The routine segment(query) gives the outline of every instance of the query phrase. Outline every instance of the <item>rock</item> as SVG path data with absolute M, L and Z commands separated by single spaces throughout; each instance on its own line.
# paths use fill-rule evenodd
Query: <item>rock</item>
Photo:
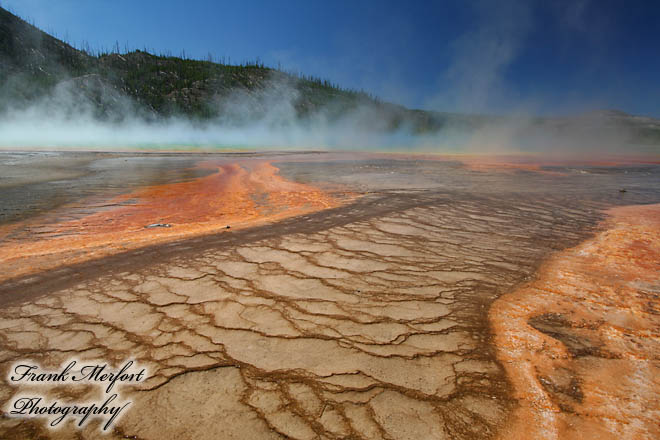
M 155 224 L 151 224 L 144 227 L 146 228 L 150 228 L 163 227 L 167 228 L 171 227 L 171 224 L 163 223 L 153 223 Z

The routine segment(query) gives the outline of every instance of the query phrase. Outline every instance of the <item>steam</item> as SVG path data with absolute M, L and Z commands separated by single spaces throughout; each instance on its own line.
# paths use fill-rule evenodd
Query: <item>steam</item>
M 538 152 L 549 154 L 581 156 L 596 153 L 656 153 L 660 139 L 660 121 L 652 118 L 636 117 L 613 111 L 599 111 L 564 117 L 540 118 L 536 116 L 545 104 L 529 98 L 521 99 L 507 81 L 508 70 L 524 51 L 534 26 L 534 13 L 540 2 L 524 0 L 504 0 L 498 1 L 480 0 L 472 4 L 474 23 L 450 44 L 452 54 L 445 70 L 438 78 L 438 93 L 428 98 L 425 104 L 425 108 L 448 109 L 476 116 L 468 129 L 462 124 L 449 123 L 436 135 L 426 139 L 430 146 L 439 139 L 448 140 L 461 151 L 485 153 L 505 153 Z M 585 16 L 591 0 L 580 0 L 573 2 L 561 2 L 551 6 L 556 10 L 558 23 L 566 34 L 579 34 L 579 38 L 595 38 L 586 31 Z M 496 111 L 500 116 L 477 116 L 488 111 Z
M 178 146 L 190 146 L 200 148 L 337 148 L 374 147 L 380 145 L 389 145 L 397 136 L 387 132 L 374 107 L 362 106 L 338 116 L 340 103 L 330 105 L 323 111 L 313 113 L 304 118 L 299 117 L 295 106 L 301 95 L 289 79 L 272 79 L 256 90 L 239 89 L 215 101 L 220 116 L 209 121 L 202 122 L 183 117 L 161 118 L 144 110 L 129 98 L 102 84 L 95 74 L 59 83 L 49 95 L 27 105 L 16 104 L 6 105 L 7 110 L 0 115 L 0 147 L 61 147 L 93 149 L 144 147 L 172 148 Z
M 464 113 L 417 113 L 401 107 L 364 98 L 350 103 L 339 98 L 304 112 L 306 104 L 295 78 L 276 71 L 254 88 L 246 89 L 238 88 L 213 100 L 217 117 L 203 121 L 182 117 L 162 117 L 124 95 L 98 75 L 94 74 L 71 78 L 56 85 L 49 94 L 35 100 L 21 95 L 23 90 L 30 90 L 30 85 L 19 74 L 4 81 L 0 96 L 0 148 L 63 148 L 92 150 L 148 148 L 168 150 L 187 149 L 321 149 L 491 153 L 550 152 L 561 154 L 585 154 L 591 152 L 650 152 L 660 141 L 660 124 L 657 120 L 603 112 L 572 117 L 540 119 L 533 117 L 535 106 L 528 102 L 515 108 L 507 108 L 514 99 L 505 79 L 507 70 L 523 50 L 533 25 L 532 4 L 523 0 L 505 0 L 500 2 L 480 1 L 474 8 L 475 23 L 452 43 L 453 55 L 446 70 L 439 75 L 439 92 L 428 99 L 427 108 L 448 109 Z M 567 26 L 581 30 L 587 1 L 582 0 L 565 12 Z M 511 116 L 489 116 L 478 114 L 490 108 L 502 108 Z M 640 135 L 640 127 L 644 127 L 652 136 Z
M 448 67 L 438 81 L 442 92 L 429 99 L 426 107 L 435 108 L 450 108 L 456 111 L 471 113 L 479 113 L 487 109 L 501 107 L 507 92 L 506 82 L 502 79 L 506 69 L 518 56 L 532 27 L 531 2 L 522 0 L 506 0 L 495 2 L 482 0 L 473 4 L 475 20 L 475 24 L 451 44 L 453 54 Z
M 0 117 L 0 147 L 5 148 L 61 148 L 93 150 L 141 148 L 171 150 L 191 148 L 196 149 L 318 149 L 512 153 L 524 151 L 554 151 L 562 153 L 594 151 L 616 151 L 623 146 L 629 146 L 633 134 L 626 127 L 598 114 L 576 118 L 558 118 L 541 121 L 524 116 L 508 117 L 495 117 L 442 114 L 435 115 L 441 122 L 434 130 L 420 132 L 418 124 L 407 112 L 397 107 L 380 106 L 368 101 L 345 112 L 345 103 L 331 103 L 301 118 L 296 107 L 301 94 L 290 79 L 273 78 L 256 91 L 239 90 L 216 100 L 220 116 L 209 121 L 201 122 L 182 117 L 161 118 L 144 110 L 129 98 L 96 83 L 99 79 L 91 76 L 59 83 L 50 94 L 28 105 L 12 105 Z M 392 113 L 406 116 L 396 129 L 391 127 Z M 80 81 L 87 82 L 88 93 L 81 93 Z M 90 88 L 94 90 L 92 99 L 89 95 Z

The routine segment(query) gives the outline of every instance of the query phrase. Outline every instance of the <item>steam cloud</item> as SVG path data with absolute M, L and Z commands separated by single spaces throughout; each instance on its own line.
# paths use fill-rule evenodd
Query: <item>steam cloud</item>
M 432 114 L 437 122 L 432 130 L 422 130 L 410 111 L 399 109 L 405 116 L 394 130 L 385 110 L 372 102 L 366 102 L 348 111 L 339 103 L 330 103 L 319 110 L 301 118 L 295 108 L 300 95 L 291 79 L 276 74 L 261 88 L 249 91 L 240 89 L 217 100 L 220 117 L 202 123 L 183 117 L 161 118 L 147 112 L 129 98 L 104 85 L 97 75 L 75 78 L 59 83 L 50 94 L 28 104 L 9 102 L 0 115 L 0 148 L 31 148 L 114 149 L 141 147 L 171 149 L 190 147 L 201 149 L 236 148 L 395 150 L 443 152 L 550 152 L 565 153 L 651 151 L 639 137 L 633 124 L 651 126 L 660 133 L 660 123 L 650 118 L 633 118 L 626 115 L 598 113 L 571 118 L 532 118 L 528 109 L 515 109 L 516 116 L 498 117 L 452 114 Z M 452 109 L 472 113 L 491 107 L 507 93 L 503 74 L 519 54 L 532 25 L 532 10 L 528 1 L 506 0 L 502 2 L 479 2 L 475 8 L 476 24 L 453 42 L 454 57 L 439 79 L 445 91 L 430 98 L 427 107 Z M 578 26 L 586 3 L 581 1 L 570 15 L 572 25 Z M 5 89 L 26 86 L 18 79 L 5 81 Z M 94 99 L 81 91 L 81 85 L 94 92 Z M 105 107 L 116 109 L 112 115 L 102 114 Z M 10 97 L 11 91 L 3 90 L 1 95 Z
M 51 94 L 25 107 L 14 106 L 0 116 L 0 146 L 7 148 L 25 148 L 117 149 L 141 147 L 171 149 L 188 146 L 200 149 L 239 148 L 386 150 L 496 152 L 540 151 L 581 152 L 596 150 L 611 152 L 630 145 L 631 133 L 627 128 L 595 115 L 574 119 L 551 119 L 540 122 L 525 116 L 505 117 L 454 116 L 448 118 L 438 130 L 426 133 L 416 133 L 412 122 L 404 123 L 395 130 L 389 129 L 381 108 L 366 104 L 338 116 L 331 103 L 326 109 L 302 118 L 298 116 L 295 105 L 299 92 L 287 82 L 272 81 L 258 92 L 238 91 L 217 103 L 222 109 L 220 117 L 202 123 L 182 117 L 159 119 L 141 113 L 139 107 L 127 97 L 110 93 L 101 99 L 113 101 L 114 108 L 121 108 L 121 118 L 99 118 L 99 105 L 76 91 L 75 82 L 70 81 L 59 84 Z
M 257 91 L 238 90 L 218 102 L 221 117 L 205 122 L 194 121 L 184 117 L 157 118 L 144 112 L 128 97 L 108 92 L 101 98 L 102 102 L 112 101 L 113 108 L 119 109 L 113 117 L 99 116 L 99 104 L 76 90 L 77 82 L 66 81 L 56 86 L 52 93 L 27 106 L 11 105 L 0 117 L 0 147 L 61 147 L 98 149 L 143 146 L 170 148 L 174 146 L 272 148 L 353 148 L 403 145 L 410 141 L 401 134 L 388 132 L 375 108 L 364 106 L 337 117 L 331 103 L 327 111 L 315 113 L 305 118 L 298 117 L 295 105 L 300 93 L 287 81 L 273 80 Z

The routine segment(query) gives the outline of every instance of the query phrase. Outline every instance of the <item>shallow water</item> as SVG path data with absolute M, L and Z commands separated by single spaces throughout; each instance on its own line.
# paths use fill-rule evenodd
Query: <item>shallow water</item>
M 466 168 L 456 159 L 443 161 L 388 159 L 374 155 L 339 153 L 327 155 L 313 153 L 304 155 L 294 163 L 285 159 L 292 154 L 276 153 L 263 154 L 241 153 L 194 154 L 178 153 L 31 152 L 0 152 L 0 225 L 26 219 L 62 206 L 82 201 L 87 205 L 67 209 L 68 215 L 75 216 L 78 209 L 81 215 L 88 214 L 91 199 L 98 203 L 138 188 L 192 180 L 210 174 L 212 170 L 195 167 L 202 160 L 225 160 L 229 162 L 249 158 L 275 160 L 282 175 L 296 182 L 344 185 L 354 190 L 438 189 L 463 190 L 477 193 L 532 192 L 573 195 L 594 198 L 616 204 L 646 203 L 654 200 L 659 190 L 660 165 L 632 165 L 607 167 L 585 164 L 581 166 L 545 166 L 541 169 L 564 175 L 560 180 L 556 176 L 523 171 L 512 173 L 476 173 Z M 625 188 L 627 193 L 618 193 L 619 188 Z
M 22 220 L 56 208 L 60 206 L 93 198 L 103 200 L 138 187 L 190 180 L 206 175 L 210 171 L 197 169 L 194 166 L 198 159 L 190 156 L 113 154 L 109 153 L 33 152 L 0 152 L 0 224 Z M 75 210 L 68 210 L 73 216 Z

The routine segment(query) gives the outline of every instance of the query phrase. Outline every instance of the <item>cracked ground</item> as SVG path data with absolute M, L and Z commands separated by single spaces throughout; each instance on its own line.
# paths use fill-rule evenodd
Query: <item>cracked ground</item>
M 69 359 L 103 360 L 116 364 L 130 358 L 148 369 L 148 381 L 121 389 L 122 397 L 134 402 L 106 438 L 157 439 L 163 438 L 424 439 L 491 438 L 500 432 L 521 402 L 497 352 L 488 316 L 492 302 L 531 280 L 550 253 L 579 244 L 597 229 L 605 208 L 617 202 L 598 193 L 561 195 L 551 191 L 510 192 L 502 190 L 509 177 L 499 177 L 485 194 L 465 189 L 448 191 L 436 188 L 389 190 L 382 187 L 381 175 L 371 177 L 373 191 L 348 205 L 258 227 L 173 242 L 6 283 L 0 290 L 5 305 L 0 311 L 0 343 L 3 374 L 15 360 L 31 359 L 53 370 Z M 80 432 L 71 425 L 50 431 L 40 419 L 2 418 L 0 432 L 3 438 L 98 438 L 98 423 L 91 423 Z M 94 398 L 97 390 L 83 387 L 54 387 L 49 392 L 53 398 L 83 401 Z M 18 390 L 2 381 L 0 398 L 4 408 Z M 653 200 L 655 193 L 638 197 L 637 201 Z

